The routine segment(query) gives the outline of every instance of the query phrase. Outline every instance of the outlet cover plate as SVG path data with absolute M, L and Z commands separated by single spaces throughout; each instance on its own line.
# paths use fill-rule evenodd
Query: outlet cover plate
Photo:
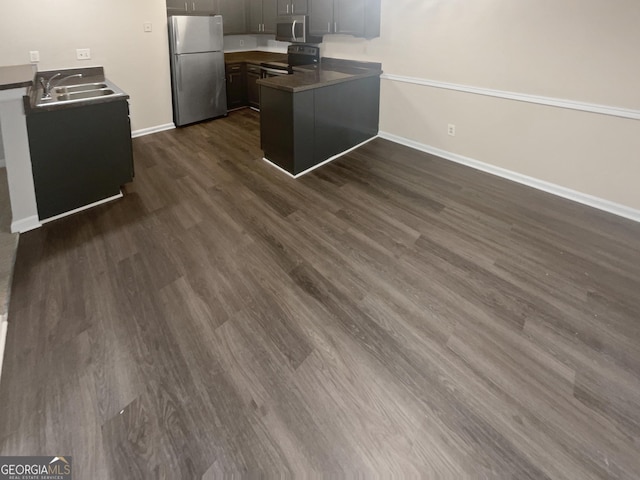
M 76 49 L 77 60 L 87 60 L 91 59 L 91 53 L 89 48 L 85 48 L 81 49 Z

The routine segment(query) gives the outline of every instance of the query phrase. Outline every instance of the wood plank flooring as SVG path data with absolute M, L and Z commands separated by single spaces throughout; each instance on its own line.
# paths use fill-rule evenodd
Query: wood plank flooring
M 123 199 L 47 225 L 22 236 L 17 260 L 4 369 L 0 386 L 0 455 L 72 455 L 76 479 L 201 479 L 312 474 L 378 476 L 400 475 L 427 478 L 638 479 L 640 469 L 640 225 L 379 139 L 295 181 L 260 160 L 258 113 L 243 109 L 224 119 L 135 139 L 136 178 Z

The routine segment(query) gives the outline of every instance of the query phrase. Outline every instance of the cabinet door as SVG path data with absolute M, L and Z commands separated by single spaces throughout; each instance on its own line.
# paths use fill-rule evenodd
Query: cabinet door
M 277 0 L 262 0 L 263 12 L 263 26 L 264 24 L 263 32 L 265 33 L 276 34 L 276 19 L 278 15 L 277 12 Z
M 277 14 L 280 16 L 292 15 L 291 8 L 292 10 L 292 0 L 277 0 Z
M 366 0 L 334 0 L 334 22 L 335 28 L 334 33 L 347 34 L 358 36 L 364 36 L 365 32 L 365 16 Z
M 249 22 L 248 29 L 248 33 L 262 33 L 263 15 L 263 0 L 248 0 L 248 13 L 247 17 Z
M 308 14 L 308 7 L 307 0 L 277 0 L 278 10 L 278 15 L 304 15 Z
M 333 32 L 334 10 L 334 4 L 333 0 L 309 0 L 309 26 L 310 34 L 316 36 L 320 36 Z
M 259 87 L 256 82 L 261 77 L 260 68 L 259 66 L 251 65 L 247 65 L 247 71 L 246 75 L 247 83 L 247 101 L 249 105 L 259 109 L 260 106 L 259 91 Z
M 308 14 L 308 4 L 307 0 L 291 0 L 291 9 L 293 14 L 298 15 L 304 15 Z
M 245 105 L 245 90 L 243 69 L 241 64 L 229 64 L 226 69 L 227 97 L 227 101 L 228 109 L 232 109 L 241 107 Z
M 223 16 L 223 30 L 225 35 L 232 34 L 242 34 L 246 33 L 246 26 L 245 3 L 241 0 L 219 0 L 219 4 L 218 13 Z
M 189 7 L 190 3 L 182 0 L 167 0 L 166 2 L 168 15 L 183 15 L 189 13 Z
M 187 2 L 189 9 L 195 13 L 216 13 L 217 7 L 217 0 L 191 0 Z

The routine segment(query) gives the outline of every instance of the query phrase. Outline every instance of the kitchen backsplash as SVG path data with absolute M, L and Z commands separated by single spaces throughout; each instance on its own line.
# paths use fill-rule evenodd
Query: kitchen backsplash
M 274 35 L 228 35 L 224 37 L 224 51 L 227 52 L 237 51 L 256 50 L 271 51 L 275 52 L 286 53 L 289 43 L 276 41 Z

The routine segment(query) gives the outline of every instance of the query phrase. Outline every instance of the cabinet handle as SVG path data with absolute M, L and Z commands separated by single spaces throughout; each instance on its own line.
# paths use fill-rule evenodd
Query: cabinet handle
M 294 11 L 294 4 L 291 4 L 291 12 L 292 14 L 296 13 Z
M 192 2 L 192 8 L 194 12 L 196 10 L 195 6 L 195 2 Z
M 334 22 L 334 33 L 338 33 L 337 22 Z
M 188 12 L 188 9 L 187 2 L 184 2 L 185 12 Z
M 330 33 L 331 33 L 331 29 L 330 22 L 328 22 L 327 32 Z
M 286 7 L 286 13 L 289 14 L 289 4 L 287 4 Z
M 229 83 L 232 83 L 233 76 L 231 74 L 229 77 Z

